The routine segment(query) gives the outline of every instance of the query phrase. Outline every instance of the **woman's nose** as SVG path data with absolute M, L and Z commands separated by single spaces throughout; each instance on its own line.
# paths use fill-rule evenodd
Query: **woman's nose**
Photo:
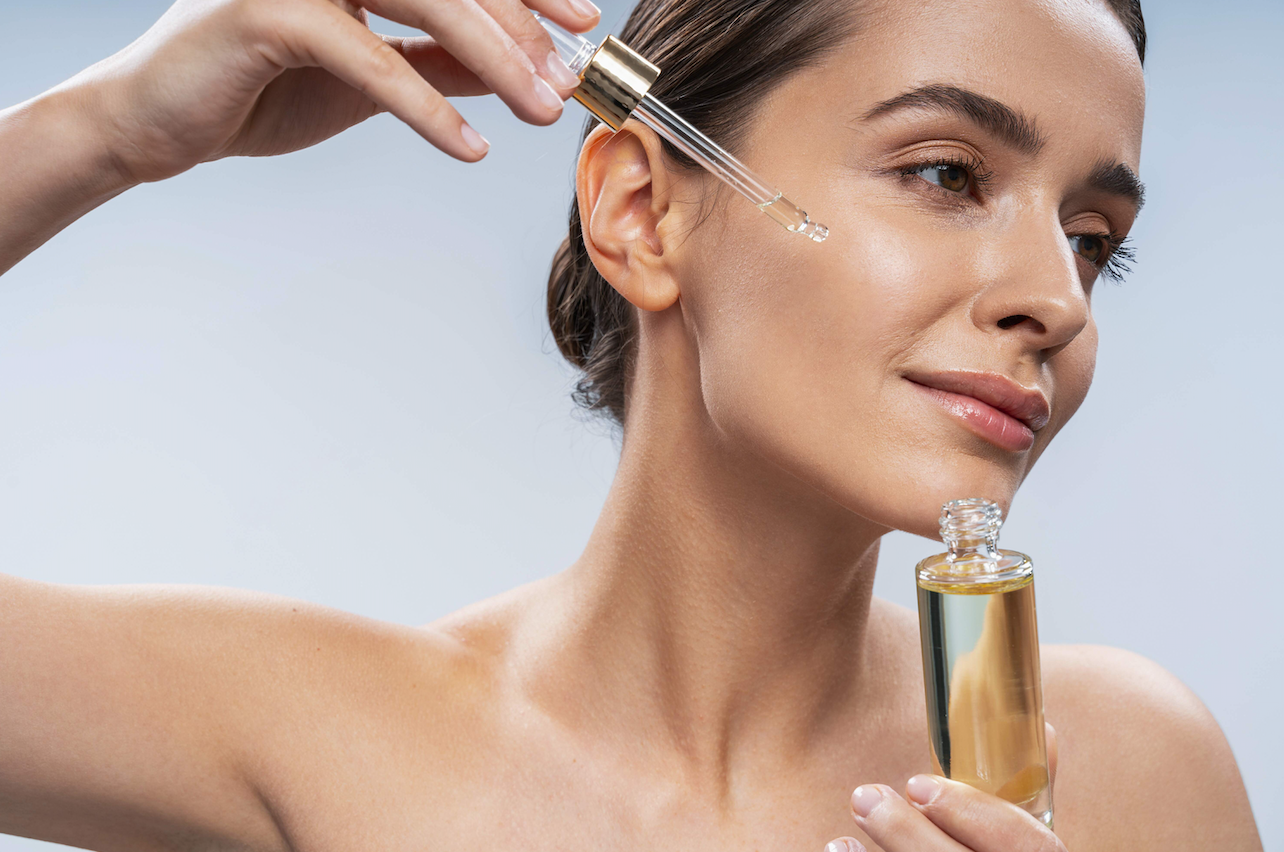
M 990 282 L 973 305 L 973 320 L 984 332 L 1018 336 L 1025 347 L 1039 352 L 1042 360 L 1048 359 L 1082 332 L 1090 320 L 1088 288 L 1081 279 L 1079 267 L 1058 221 L 1053 229 L 1046 225 L 1016 229 L 1006 236 L 1004 245 L 995 247 L 995 261 L 990 268 Z

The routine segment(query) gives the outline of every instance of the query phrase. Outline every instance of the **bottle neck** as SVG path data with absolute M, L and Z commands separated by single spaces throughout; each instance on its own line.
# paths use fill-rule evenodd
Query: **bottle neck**
M 997 533 L 993 535 L 971 535 L 956 537 L 947 537 L 945 542 L 948 548 L 947 559 L 950 563 L 961 562 L 977 562 L 996 563 L 1001 557 L 997 545 Z
M 981 564 L 984 568 L 995 564 L 1001 557 L 997 546 L 999 530 L 1002 523 L 1001 511 L 995 503 L 981 499 L 965 499 L 949 502 L 943 508 L 940 523 L 941 536 L 948 549 L 947 558 L 948 563 Z

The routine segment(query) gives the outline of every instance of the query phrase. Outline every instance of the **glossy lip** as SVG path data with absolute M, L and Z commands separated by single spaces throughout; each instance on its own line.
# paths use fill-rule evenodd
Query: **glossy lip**
M 1034 442 L 1034 433 L 1045 427 L 1050 419 L 1050 405 L 1040 390 L 1025 387 L 1002 374 L 961 371 L 942 371 L 927 373 L 908 373 L 905 378 L 929 393 L 982 437 L 1003 448 L 1016 452 L 1028 451 Z

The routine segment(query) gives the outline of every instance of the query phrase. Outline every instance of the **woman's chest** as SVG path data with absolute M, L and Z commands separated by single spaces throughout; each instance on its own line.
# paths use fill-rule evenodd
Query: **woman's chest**
M 526 852 L 599 852 L 620 849 L 708 850 L 722 848 L 773 850 L 819 850 L 834 837 L 858 834 L 850 815 L 849 797 L 856 784 L 874 779 L 899 787 L 922 766 L 896 766 L 887 760 L 853 758 L 849 772 L 824 763 L 808 774 L 805 763 L 785 773 L 764 772 L 761 777 L 739 777 L 727 789 L 715 790 L 706 782 L 648 772 L 631 772 L 616 762 L 532 742 L 520 748 L 460 736 L 455 749 L 445 754 L 414 754 L 411 742 L 396 748 L 337 748 L 272 793 L 274 814 L 294 852 L 373 852 L 411 850 L 475 850 L 482 844 L 514 846 Z

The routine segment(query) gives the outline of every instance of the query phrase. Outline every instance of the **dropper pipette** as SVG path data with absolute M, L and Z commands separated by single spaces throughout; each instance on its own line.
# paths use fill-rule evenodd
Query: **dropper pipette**
M 762 180 L 737 159 L 647 92 L 661 70 L 611 35 L 599 46 L 536 13 L 537 20 L 549 33 L 562 59 L 582 82 L 572 96 L 615 131 L 630 117 L 643 123 L 752 202 L 759 209 L 788 230 L 822 243 L 828 235 L 828 228 L 810 219 L 807 213 Z

